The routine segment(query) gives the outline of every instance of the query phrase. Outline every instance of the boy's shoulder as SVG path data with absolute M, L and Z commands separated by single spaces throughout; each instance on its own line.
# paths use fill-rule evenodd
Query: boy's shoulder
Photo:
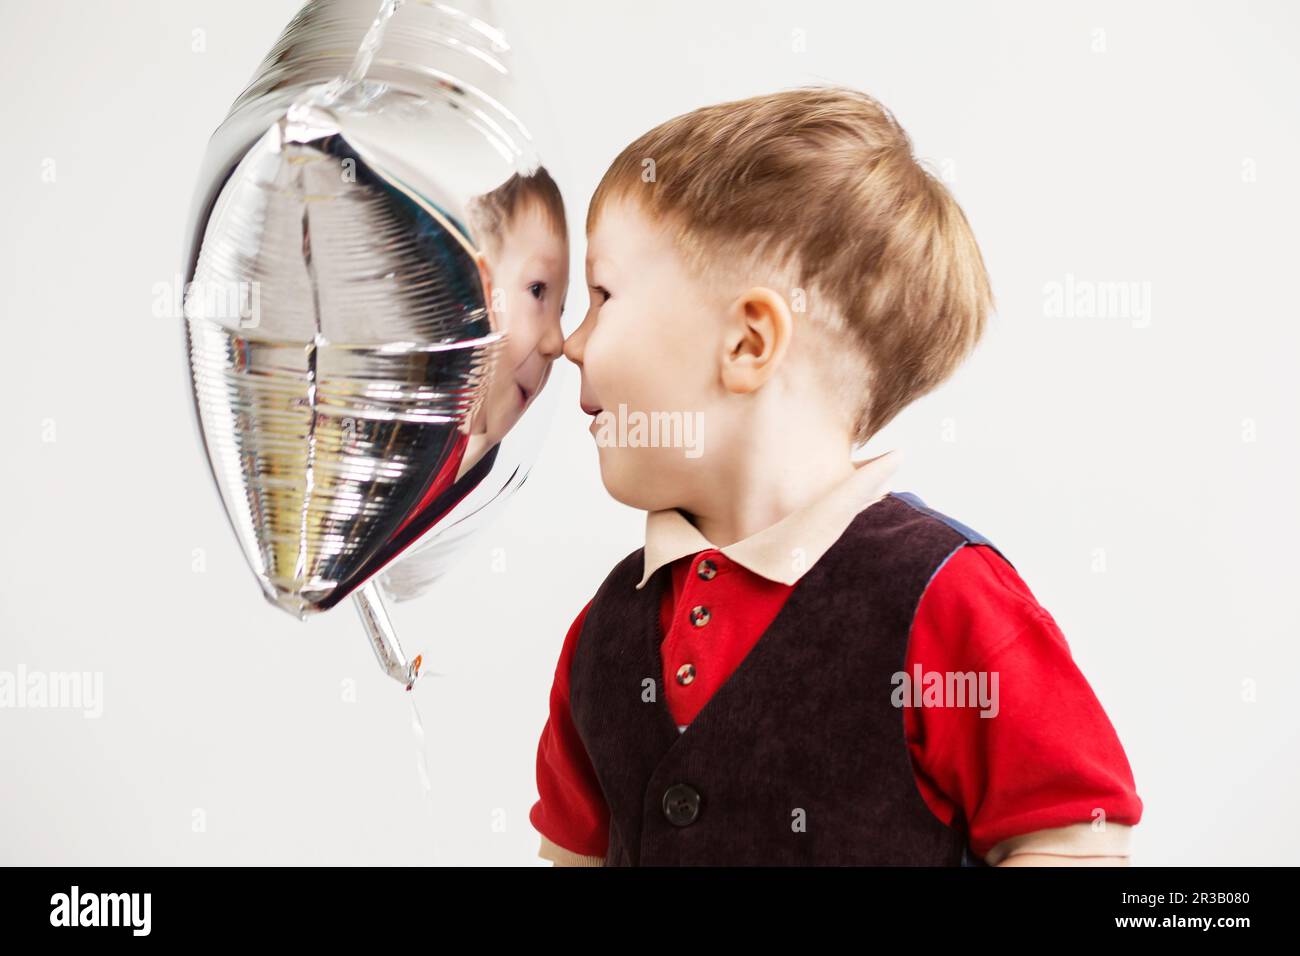
M 1010 567 L 1012 563 L 992 540 L 969 525 L 930 505 L 913 492 L 891 491 L 862 510 L 850 525 L 848 537 L 856 538 L 865 555 L 881 561 L 886 569 L 898 563 L 912 564 L 917 560 L 935 562 L 935 571 L 965 546 L 979 546 L 995 554 Z
M 978 619 L 990 627 L 1000 620 L 1010 623 L 1050 618 L 1003 550 L 984 534 L 910 492 L 893 491 L 859 513 L 849 528 L 857 539 L 845 556 L 852 574 L 844 578 L 844 587 L 900 588 L 899 600 L 918 601 L 951 621 Z
M 916 494 L 909 492 L 890 492 L 887 497 L 892 498 L 905 505 L 915 514 L 940 523 L 960 535 L 967 544 L 985 545 L 995 551 L 1005 559 L 1001 551 L 989 538 L 953 517 L 928 505 Z
M 923 591 L 926 618 L 945 622 L 955 630 L 986 630 L 990 633 L 1000 633 L 1003 627 L 1022 627 L 1036 622 L 1054 633 L 1059 633 L 1053 617 L 1038 600 L 1009 558 L 990 538 L 961 521 L 929 505 L 918 496 L 907 492 L 892 492 L 888 497 L 894 499 L 893 523 L 899 529 L 898 546 L 906 550 L 910 541 L 918 537 L 915 530 L 918 524 L 944 529 L 950 536 L 948 544 L 930 553 L 939 556 Z

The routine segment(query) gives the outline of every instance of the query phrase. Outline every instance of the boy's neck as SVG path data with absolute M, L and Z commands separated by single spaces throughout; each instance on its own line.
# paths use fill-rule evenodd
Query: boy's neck
M 759 532 L 826 495 L 830 490 L 853 475 L 855 470 L 851 457 L 851 444 L 839 441 L 829 441 L 815 447 L 806 442 L 782 449 L 779 455 L 765 454 L 752 445 L 710 482 L 713 492 L 693 510 L 681 509 L 702 534 L 717 547 L 725 547 Z

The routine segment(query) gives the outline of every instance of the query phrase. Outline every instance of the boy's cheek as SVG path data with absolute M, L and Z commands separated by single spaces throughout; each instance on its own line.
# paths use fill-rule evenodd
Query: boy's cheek
M 617 376 L 617 366 L 615 344 L 608 329 L 598 326 L 587 340 L 583 356 L 583 363 L 585 374 L 603 401 L 603 392 Z

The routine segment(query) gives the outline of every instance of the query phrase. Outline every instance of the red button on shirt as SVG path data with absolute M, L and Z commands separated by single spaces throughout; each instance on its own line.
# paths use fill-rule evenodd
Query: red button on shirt
M 914 620 L 905 661 L 906 672 L 998 671 L 998 716 L 985 719 L 975 707 L 906 707 L 902 721 L 919 792 L 940 822 L 951 824 L 959 810 L 969 824 L 973 852 L 982 857 L 1002 840 L 1030 832 L 1092 821 L 1100 808 L 1107 822 L 1131 825 L 1140 821 L 1142 809 L 1128 761 L 1109 719 L 1077 666 L 1057 625 L 1008 563 L 988 546 L 962 547 L 937 573 L 922 597 Z M 760 577 L 713 549 L 674 561 L 660 610 L 666 705 L 679 728 L 690 723 L 762 636 L 794 588 Z M 550 712 L 536 756 L 539 799 L 530 810 L 531 825 L 554 844 L 580 854 L 603 857 L 607 848 L 609 810 L 569 711 L 568 679 L 572 657 L 590 602 L 581 611 L 566 634 L 550 695 Z M 678 670 L 693 664 L 694 680 L 678 682 Z M 704 559 L 717 567 L 712 577 L 698 573 Z M 705 623 L 696 625 L 700 607 L 708 609 Z

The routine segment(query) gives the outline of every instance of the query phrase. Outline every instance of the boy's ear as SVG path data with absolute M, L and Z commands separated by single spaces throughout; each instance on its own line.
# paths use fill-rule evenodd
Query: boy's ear
M 748 289 L 735 299 L 727 309 L 722 345 L 721 374 L 724 387 L 735 393 L 748 393 L 756 390 L 769 380 L 783 361 L 793 335 L 793 316 L 783 296 L 769 288 L 756 286 Z

